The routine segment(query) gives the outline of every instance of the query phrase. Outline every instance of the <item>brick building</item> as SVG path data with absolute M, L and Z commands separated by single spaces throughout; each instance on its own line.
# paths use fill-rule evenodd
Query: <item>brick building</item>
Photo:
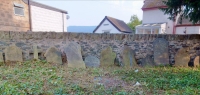
M 30 0 L 0 0 L 0 31 L 47 31 L 64 32 L 68 29 L 66 29 L 67 16 L 68 12 L 63 10 L 59 9 L 53 7 L 38 3 L 34 1 Z

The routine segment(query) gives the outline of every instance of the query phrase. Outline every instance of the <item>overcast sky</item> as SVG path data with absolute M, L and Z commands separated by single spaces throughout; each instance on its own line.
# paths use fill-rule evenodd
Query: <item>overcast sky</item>
M 97 26 L 105 16 L 109 16 L 125 21 L 126 23 L 129 22 L 131 15 L 136 14 L 139 18 L 141 21 L 142 17 L 142 12 L 141 8 L 143 4 L 143 0 L 33 0 L 53 7 L 68 11 L 70 18 L 67 23 L 67 26 Z

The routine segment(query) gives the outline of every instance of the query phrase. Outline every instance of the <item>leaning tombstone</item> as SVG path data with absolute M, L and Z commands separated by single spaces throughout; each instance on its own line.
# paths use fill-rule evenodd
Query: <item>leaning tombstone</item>
M 78 44 L 74 42 L 70 42 L 72 43 L 69 43 L 67 47 L 64 48 L 64 52 L 65 52 L 67 59 L 68 67 L 71 68 L 86 68 L 85 64 L 82 57 L 81 50 L 81 46 Z

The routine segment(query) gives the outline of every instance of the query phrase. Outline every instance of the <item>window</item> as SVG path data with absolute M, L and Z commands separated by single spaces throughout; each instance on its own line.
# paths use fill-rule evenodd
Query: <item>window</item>
M 104 26 L 108 26 L 110 24 L 103 24 Z
M 15 15 L 19 15 L 24 16 L 24 6 L 20 4 L 14 3 L 14 13 Z
M 110 33 L 110 30 L 103 30 L 103 33 Z

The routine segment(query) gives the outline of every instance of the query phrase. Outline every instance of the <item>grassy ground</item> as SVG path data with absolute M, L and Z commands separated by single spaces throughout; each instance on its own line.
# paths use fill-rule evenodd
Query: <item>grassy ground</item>
M 45 95 L 67 95 L 72 94 L 81 95 L 85 94 L 98 95 L 111 95 L 109 94 L 118 95 L 152 95 L 150 94 L 159 95 L 157 94 L 164 95 L 172 94 L 183 95 L 200 95 L 200 68 L 180 68 L 168 67 L 146 68 L 121 68 L 117 67 L 103 68 L 74 69 L 68 69 L 65 65 L 61 66 L 57 66 L 52 64 L 47 63 L 44 61 L 35 61 L 31 62 L 18 63 L 17 65 L 8 66 L 2 65 L 0 68 L 0 91 L 1 95 L 24 95 L 31 94 L 38 95 L 36 94 Z

